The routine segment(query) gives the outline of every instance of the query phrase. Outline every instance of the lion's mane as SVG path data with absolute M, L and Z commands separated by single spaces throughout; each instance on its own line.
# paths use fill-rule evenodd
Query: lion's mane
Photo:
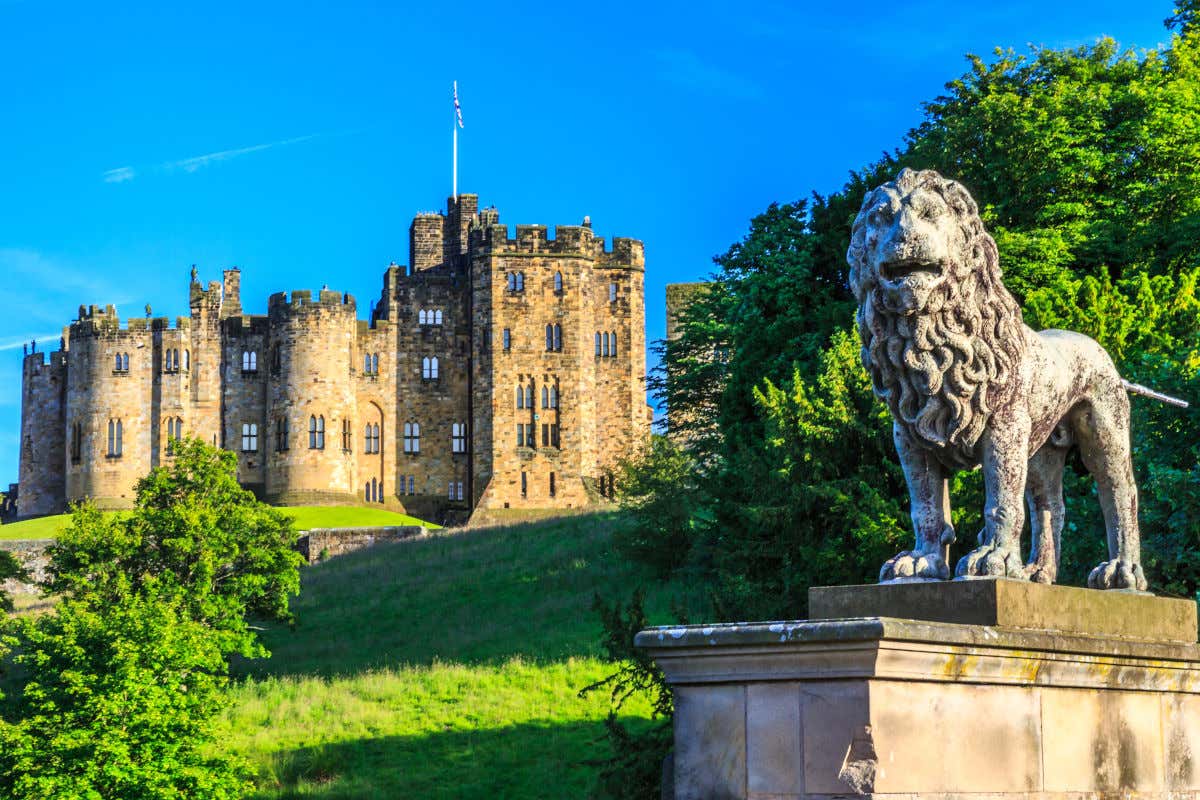
M 920 187 L 938 192 L 953 212 L 966 244 L 952 251 L 949 274 L 920 313 L 909 315 L 890 312 L 882 301 L 879 279 L 869 258 L 867 244 L 868 216 L 878 190 L 868 194 L 854 223 L 848 257 L 851 268 L 850 282 L 859 306 L 857 322 L 862 342 L 862 359 L 871 376 L 875 393 L 888 404 L 895 420 L 949 465 L 963 469 L 978 462 L 977 443 L 985 430 L 995 403 L 1003 397 L 1027 346 L 1019 307 L 1002 282 L 997 248 L 980 219 L 977 206 L 963 186 L 931 170 L 916 172 L 905 168 L 893 184 L 905 197 Z

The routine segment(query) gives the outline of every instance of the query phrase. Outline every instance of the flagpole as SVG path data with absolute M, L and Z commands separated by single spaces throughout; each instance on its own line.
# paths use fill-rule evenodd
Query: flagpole
M 457 140 L 458 120 L 457 99 L 457 82 L 454 81 L 453 88 L 455 105 L 454 116 L 452 120 L 453 136 L 453 160 L 452 183 L 452 196 L 457 202 Z

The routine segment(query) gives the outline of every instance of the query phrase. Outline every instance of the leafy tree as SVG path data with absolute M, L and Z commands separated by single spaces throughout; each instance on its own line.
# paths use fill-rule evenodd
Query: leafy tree
M 225 637 L 224 648 L 247 657 L 266 655 L 245 622 L 247 615 L 288 619 L 288 598 L 298 592 L 300 555 L 293 547 L 296 537 L 289 517 L 262 503 L 238 484 L 236 454 L 209 446 L 197 438 L 175 442 L 175 458 L 169 468 L 157 468 L 137 483 L 136 511 L 129 517 L 105 515 L 86 505 L 76 509 L 69 526 L 49 550 L 48 591 L 100 607 L 127 594 L 143 592 L 148 581 L 153 581 L 156 593 L 176 598 L 188 607 L 189 616 Z
M 172 465 L 156 469 L 138 483 L 135 509 L 130 515 L 105 515 L 87 504 L 75 508 L 70 526 L 50 549 L 47 589 L 64 598 L 53 612 L 15 621 L 19 687 L 0 715 L 0 795 L 17 798 L 239 798 L 248 787 L 245 765 L 213 748 L 215 717 L 224 705 L 230 656 L 268 656 L 246 621 L 249 614 L 286 618 L 288 597 L 298 592 L 300 559 L 290 521 L 237 486 L 236 455 L 190 440 L 177 442 Z
M 614 547 L 626 557 L 652 566 L 659 576 L 665 576 L 684 563 L 693 545 L 698 524 L 693 509 L 699 500 L 695 458 L 666 437 L 654 435 L 646 451 L 620 464 L 619 492 L 622 506 L 633 511 L 631 523 L 614 534 Z

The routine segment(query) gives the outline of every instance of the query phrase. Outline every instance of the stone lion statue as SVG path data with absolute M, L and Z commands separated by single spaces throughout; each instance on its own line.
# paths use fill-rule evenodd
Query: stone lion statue
M 1136 489 L 1130 457 L 1128 388 L 1105 351 L 1089 337 L 1060 329 L 1035 332 L 1023 323 L 1019 306 L 1003 285 L 996 245 L 984 228 L 976 204 L 963 186 L 934 172 L 903 169 L 896 179 L 868 193 L 855 221 L 847 256 L 864 361 L 876 392 L 892 412 L 894 440 L 909 488 L 916 545 L 884 563 L 879 579 L 949 579 L 949 544 L 953 542 L 947 479 L 954 471 L 982 467 L 986 496 L 979 546 L 958 562 L 958 576 L 1004 576 L 1050 583 L 1055 580 L 1064 514 L 1062 475 L 1068 450 L 1077 446 L 1087 468 L 1095 476 L 1107 530 L 1109 559 L 1092 570 L 1088 583 L 1093 588 L 1146 590 L 1141 564 Z M 1023 495 L 1028 504 L 1034 545 L 1028 565 L 1021 560 L 1020 539 L 1024 523 Z

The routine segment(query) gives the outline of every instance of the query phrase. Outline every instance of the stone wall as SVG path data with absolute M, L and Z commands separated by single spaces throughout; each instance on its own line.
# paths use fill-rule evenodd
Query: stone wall
M 369 547 L 379 543 L 399 541 L 413 538 L 422 534 L 426 530 L 420 526 L 341 528 L 333 529 L 312 529 L 302 534 L 298 541 L 297 547 L 309 564 L 314 563 Z
M 13 539 L 9 540 L 0 540 L 0 550 L 11 552 L 27 571 L 33 582 L 45 580 L 48 561 L 46 550 L 54 541 L 47 539 L 32 539 L 28 540 Z M 4 582 L 2 589 L 11 595 L 20 592 L 30 593 L 36 591 L 35 585 L 10 580 Z

